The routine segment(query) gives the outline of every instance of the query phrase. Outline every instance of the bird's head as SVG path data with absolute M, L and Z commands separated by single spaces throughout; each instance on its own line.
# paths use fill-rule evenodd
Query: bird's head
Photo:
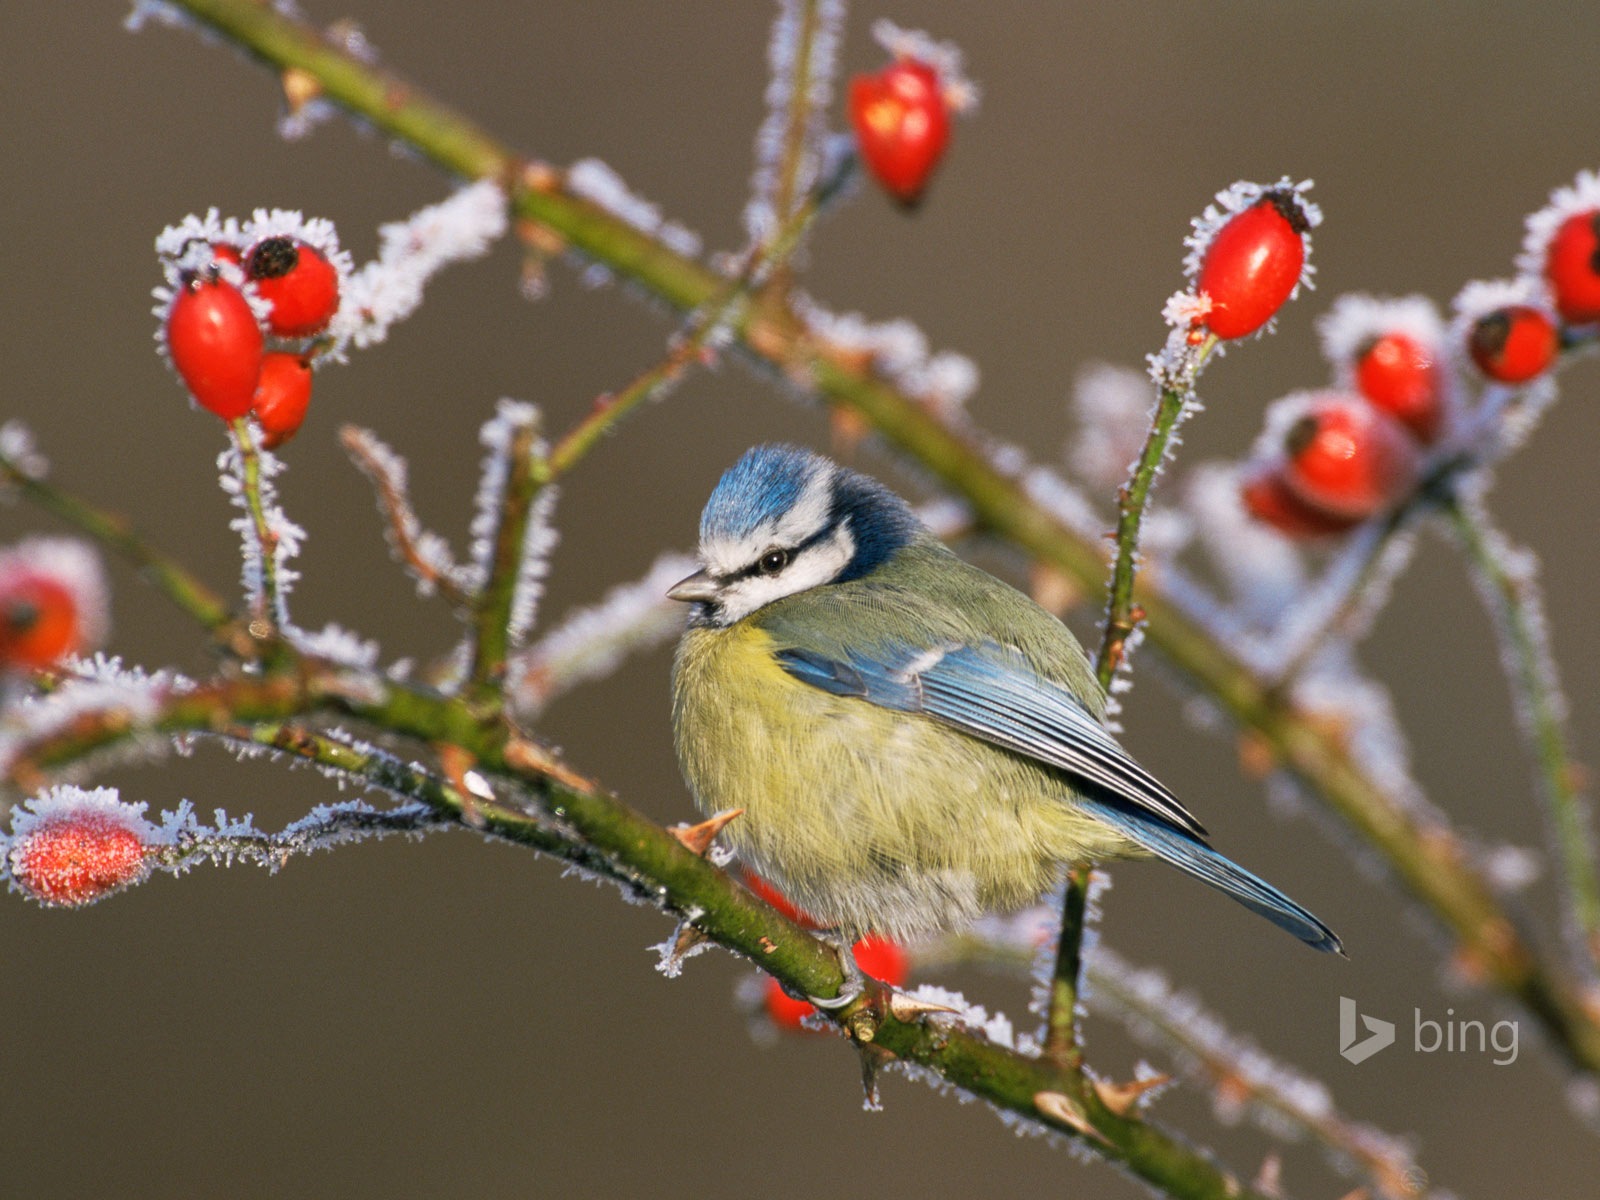
M 876 481 L 808 451 L 785 445 L 762 445 L 749 450 L 722 476 L 702 515 L 698 556 L 703 568 L 674 586 L 668 596 L 695 605 L 695 623 L 728 626 L 773 601 L 819 586 L 859 579 L 878 568 L 916 537 L 922 526 L 906 502 Z

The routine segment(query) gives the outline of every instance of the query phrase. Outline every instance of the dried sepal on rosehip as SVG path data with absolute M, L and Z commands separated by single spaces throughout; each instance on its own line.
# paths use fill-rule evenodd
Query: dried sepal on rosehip
M 263 446 L 274 450 L 293 437 L 304 422 L 311 396 L 313 372 L 308 361 L 301 355 L 275 352 L 265 356 L 253 402 L 252 411 L 263 433 Z
M 1524 383 L 1546 372 L 1554 364 L 1560 348 L 1560 334 L 1552 318 L 1541 309 L 1530 305 L 1508 305 L 1478 316 L 1469 326 L 1466 337 L 1468 353 L 1480 371 L 1495 381 L 1510 384 Z
M 3 866 L 13 888 L 48 906 L 75 907 L 89 904 L 144 879 L 150 873 L 151 855 L 162 842 L 160 831 L 143 818 L 144 806 L 122 803 L 112 788 L 88 790 L 60 785 L 13 809 L 11 837 L 5 842 Z
M 1307 262 L 1310 230 L 1320 223 L 1320 211 L 1303 195 L 1309 184 L 1293 185 L 1286 179 L 1269 189 L 1243 182 L 1220 194 L 1199 220 L 1187 243 L 1191 250 L 1185 264 L 1204 312 L 1197 324 L 1224 341 L 1246 336 L 1261 329 L 1310 277 Z
M 172 363 L 197 404 L 225 420 L 234 420 L 250 410 L 264 357 L 264 339 L 254 311 L 239 287 L 212 273 L 185 274 L 168 310 L 164 327 L 166 349 Z
M 0 669 L 30 671 L 56 666 L 70 655 L 83 654 L 100 644 L 106 634 L 106 587 L 98 558 L 85 544 L 71 539 L 35 538 L 0 551 Z
M 1333 392 L 1292 398 L 1291 411 L 1298 412 L 1284 433 L 1282 479 L 1290 492 L 1307 505 L 1336 517 L 1362 521 L 1391 507 L 1411 491 L 1418 478 L 1421 457 L 1415 442 L 1395 419 L 1358 398 Z
M 278 338 L 297 339 L 315 335 L 326 329 L 339 306 L 339 278 L 337 269 L 321 251 L 304 241 L 284 235 L 275 235 L 256 242 L 245 256 L 244 267 L 258 294 L 271 307 L 267 326 Z

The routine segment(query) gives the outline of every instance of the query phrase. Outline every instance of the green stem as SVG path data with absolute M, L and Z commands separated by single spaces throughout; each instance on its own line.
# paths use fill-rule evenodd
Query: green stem
M 1544 632 L 1545 623 L 1536 586 L 1512 565 L 1524 552 L 1509 546 L 1475 498 L 1457 497 L 1445 509 L 1457 539 L 1472 565 L 1482 595 L 1492 611 L 1494 629 L 1502 642 L 1522 730 L 1538 773 L 1539 787 L 1565 880 L 1564 900 L 1581 938 L 1584 967 L 1591 970 L 1600 959 L 1600 879 L 1596 872 L 1595 848 L 1587 806 L 1578 782 L 1582 774 L 1570 757 L 1564 713 Z
M 146 580 L 217 639 L 231 642 L 234 615 L 222 598 L 177 561 L 151 545 L 124 516 L 106 511 L 41 479 L 30 476 L 18 465 L 0 454 L 0 475 L 8 486 L 15 487 L 25 499 L 61 519 L 129 560 Z
M 1096 675 L 1102 689 L 1109 689 L 1126 655 L 1126 641 L 1141 621 L 1133 597 L 1143 519 L 1154 484 L 1177 431 L 1194 401 L 1193 383 L 1219 339 L 1210 334 L 1198 346 L 1191 349 L 1175 378 L 1168 380 L 1160 390 L 1156 412 L 1128 483 L 1119 491 L 1116 551 L 1111 573 L 1102 643 L 1096 659 Z
M 802 189 L 801 178 L 809 148 L 809 128 L 812 116 L 811 94 L 814 75 L 813 62 L 820 22 L 820 0 L 803 0 L 799 34 L 794 51 L 786 125 L 775 190 L 772 199 L 774 217 L 781 222 L 787 221 Z
M 527 532 L 535 501 L 549 475 L 542 453 L 536 452 L 537 432 L 531 422 L 517 425 L 506 450 L 507 461 L 505 490 L 502 496 L 487 577 L 474 605 L 470 675 L 464 692 L 483 707 L 497 710 L 501 702 L 506 660 L 511 647 L 510 625 L 523 565 Z
M 250 626 L 250 634 L 259 640 L 269 640 L 275 637 L 277 616 L 281 609 L 276 555 L 279 537 L 271 526 L 262 498 L 261 461 L 249 415 L 235 419 L 230 425 L 240 457 L 244 500 L 255 534 L 261 574 L 261 593 L 251 597 L 252 612 Z
M 1066 879 L 1056 957 L 1049 998 L 1044 1053 L 1065 1067 L 1076 1069 L 1082 1066 L 1082 1053 L 1076 1024 L 1077 1008 L 1081 996 L 1082 942 L 1087 911 L 1087 896 L 1091 866 L 1082 863 L 1070 869 Z

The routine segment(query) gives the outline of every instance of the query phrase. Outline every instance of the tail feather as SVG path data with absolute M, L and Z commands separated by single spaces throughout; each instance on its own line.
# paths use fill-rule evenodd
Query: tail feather
M 1178 829 L 1093 799 L 1086 803 L 1104 821 L 1159 858 L 1215 888 L 1320 951 L 1344 955 L 1341 940 L 1322 921 L 1274 887 L 1238 865 L 1204 843 Z

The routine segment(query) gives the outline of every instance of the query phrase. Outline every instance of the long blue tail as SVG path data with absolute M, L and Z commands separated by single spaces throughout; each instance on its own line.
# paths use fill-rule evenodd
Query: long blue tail
M 1323 922 L 1275 888 L 1190 835 L 1174 827 L 1095 799 L 1086 798 L 1083 802 L 1095 815 L 1164 861 L 1214 887 L 1320 951 L 1344 954 L 1340 940 Z

